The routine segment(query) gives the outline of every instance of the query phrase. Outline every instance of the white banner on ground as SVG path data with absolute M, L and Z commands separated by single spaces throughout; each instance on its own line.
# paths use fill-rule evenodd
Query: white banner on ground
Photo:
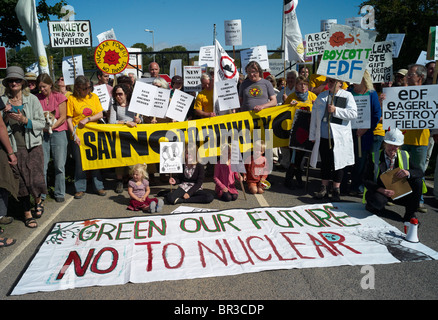
M 383 88 L 383 93 L 387 95 L 382 106 L 383 129 L 393 128 L 397 128 L 401 130 L 418 129 L 434 129 L 438 128 L 438 85 L 427 85 L 423 86 L 392 87 Z
M 386 264 L 410 261 L 437 260 L 438 253 L 420 243 L 409 243 L 404 240 L 404 235 L 397 229 L 376 216 L 365 211 L 362 204 L 343 203 L 245 209 L 233 209 L 211 212 L 198 212 L 169 215 L 112 219 L 93 219 L 85 221 L 61 222 L 54 226 L 25 272 L 12 291 L 12 295 L 20 295 L 33 292 L 62 290 L 81 287 L 119 285 L 129 283 L 144 283 L 160 281 L 226 276 L 269 270 L 360 265 Z

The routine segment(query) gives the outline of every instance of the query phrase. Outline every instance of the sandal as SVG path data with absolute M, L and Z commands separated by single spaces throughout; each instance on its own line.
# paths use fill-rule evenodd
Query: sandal
M 26 227 L 31 228 L 37 228 L 38 226 L 37 221 L 32 217 L 29 218 L 24 221 Z M 31 224 L 35 224 L 35 226 L 31 226 Z
M 15 239 L 3 238 L 1 239 L 0 240 L 0 248 L 7 247 L 12 245 L 15 244 L 16 240 Z M 13 240 L 12 241 L 11 243 L 6 242 L 9 240 Z
M 33 215 L 33 216 L 37 219 L 41 218 L 44 212 L 44 207 L 42 199 L 38 204 L 35 205 L 35 211 Z

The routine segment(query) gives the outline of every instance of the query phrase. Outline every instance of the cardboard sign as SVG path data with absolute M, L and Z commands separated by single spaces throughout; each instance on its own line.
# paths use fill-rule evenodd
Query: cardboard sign
M 188 111 L 195 97 L 180 90 L 176 89 L 168 107 L 166 114 L 166 117 L 180 122 L 185 120 Z
M 266 70 L 269 69 L 269 62 L 267 50 L 267 46 L 256 46 L 258 47 L 253 47 L 249 49 L 243 50 L 240 52 L 241 60 L 241 72 L 246 75 L 245 69 L 247 65 L 248 65 L 250 61 L 255 61 L 259 63 L 262 70 Z
M 233 79 L 237 84 L 239 78 L 239 74 L 236 66 L 233 60 L 222 47 L 216 39 L 215 44 L 215 52 L 216 50 L 215 59 L 215 81 L 222 81 L 229 80 Z
M 241 20 L 226 20 L 225 22 L 224 20 L 225 41 L 225 45 L 230 46 L 238 46 L 242 45 L 242 29 Z
M 199 61 L 198 59 L 199 66 L 203 66 L 205 65 L 208 67 L 215 67 L 215 46 L 205 46 L 200 48 L 199 57 Z
M 74 63 L 72 57 L 64 57 L 62 61 L 62 66 L 63 74 L 65 85 L 74 85 L 75 77 L 79 76 L 80 75 L 84 75 L 83 65 L 82 60 L 82 55 L 75 55 L 74 58 Z
M 48 26 L 50 38 L 50 43 L 52 48 L 84 47 L 91 47 L 92 43 L 91 28 L 90 21 L 82 21 L 77 20 L 73 21 L 48 21 Z
M 438 60 L 438 33 L 437 31 L 438 27 L 434 26 L 436 27 L 430 27 L 429 32 L 428 44 L 427 51 L 427 59 L 432 60 Z
M 321 75 L 351 83 L 360 83 L 367 65 L 372 49 L 373 44 L 376 37 L 376 33 L 371 31 L 339 25 L 333 25 L 330 30 L 328 41 L 327 41 L 317 73 Z
M 236 83 L 234 80 L 228 80 L 226 81 L 220 81 L 214 83 L 214 89 L 217 94 L 217 99 L 219 106 L 219 110 L 222 111 L 230 110 L 240 108 L 239 96 L 238 95 Z
M 184 83 L 184 91 L 188 92 L 192 92 L 201 91 L 202 89 L 201 78 L 202 72 L 202 68 L 198 66 L 184 66 L 184 77 L 183 75 Z
M 125 70 L 128 65 L 129 61 L 129 53 L 127 49 L 121 42 L 114 40 L 106 40 L 99 44 L 95 51 L 94 57 L 97 67 L 102 71 L 109 74 L 116 74 L 120 73 Z
M 160 174 L 173 173 L 183 173 L 184 153 L 184 142 L 160 142 Z
M 152 116 L 160 118 L 165 118 L 167 111 L 169 103 L 170 97 L 170 91 L 171 90 L 158 87 L 157 86 L 157 90 L 153 100 L 153 106 L 150 111 L 150 116 Z
M 372 51 L 368 62 L 367 69 L 370 74 L 373 83 L 379 83 L 390 82 L 392 78 L 393 72 L 392 48 L 393 44 L 389 40 L 384 42 L 377 42 L 373 44 Z
M 383 125 L 383 129 L 393 128 L 397 128 L 401 130 L 408 129 L 434 129 L 438 128 L 438 85 L 427 85 L 423 86 L 418 86 L 396 87 L 383 88 L 383 93 L 386 94 L 386 98 L 383 102 L 382 109 Z
M 104 110 L 105 111 L 107 111 L 109 108 L 112 101 L 112 99 L 108 91 L 107 85 L 105 84 L 100 85 L 94 86 L 94 91 L 93 91 L 97 96 L 98 94 L 99 99 Z
M 354 96 L 355 102 L 356 100 L 357 110 L 357 118 L 352 120 L 351 121 L 351 128 L 354 129 L 370 129 L 371 127 L 371 110 L 370 95 L 366 95 L 362 96 Z
M 398 58 L 405 36 L 405 34 L 387 34 L 386 41 L 389 41 L 393 43 L 393 58 Z
M 329 32 L 324 31 L 324 32 L 309 34 L 308 33 L 305 37 L 306 41 L 306 56 L 308 57 L 320 55 L 324 53 L 324 49 L 329 35 Z
M 141 81 L 136 81 L 132 95 L 130 104 L 129 105 L 128 110 L 132 112 L 142 114 L 140 115 L 150 116 L 150 110 L 152 109 L 155 95 L 158 87 L 152 85 Z

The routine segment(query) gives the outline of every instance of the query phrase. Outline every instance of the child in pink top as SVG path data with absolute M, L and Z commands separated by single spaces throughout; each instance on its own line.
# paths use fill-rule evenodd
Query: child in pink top
M 163 200 L 155 198 L 149 198 L 150 191 L 149 182 L 147 179 L 148 175 L 146 171 L 146 164 L 138 164 L 133 167 L 131 172 L 132 178 L 128 183 L 128 193 L 130 197 L 130 203 L 127 208 L 128 210 L 137 211 L 141 210 L 144 212 L 161 212 L 164 204 Z
M 219 199 L 227 202 L 231 201 L 235 201 L 238 197 L 238 192 L 235 186 L 235 180 L 242 180 L 242 178 L 238 172 L 233 172 L 231 168 L 231 148 L 228 144 L 221 150 L 226 150 L 228 147 L 228 160 L 224 163 L 220 163 L 220 162 L 215 165 L 214 176 L 214 181 L 216 185 L 215 190 L 217 195 Z

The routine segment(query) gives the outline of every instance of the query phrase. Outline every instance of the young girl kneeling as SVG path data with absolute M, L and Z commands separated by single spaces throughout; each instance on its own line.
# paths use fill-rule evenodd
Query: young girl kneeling
M 128 184 L 128 193 L 130 197 L 130 203 L 127 208 L 128 210 L 137 211 L 141 210 L 144 212 L 161 212 L 163 207 L 163 200 L 155 198 L 149 198 L 150 190 L 147 171 L 146 172 L 147 164 L 136 164 L 131 171 L 132 178 Z

